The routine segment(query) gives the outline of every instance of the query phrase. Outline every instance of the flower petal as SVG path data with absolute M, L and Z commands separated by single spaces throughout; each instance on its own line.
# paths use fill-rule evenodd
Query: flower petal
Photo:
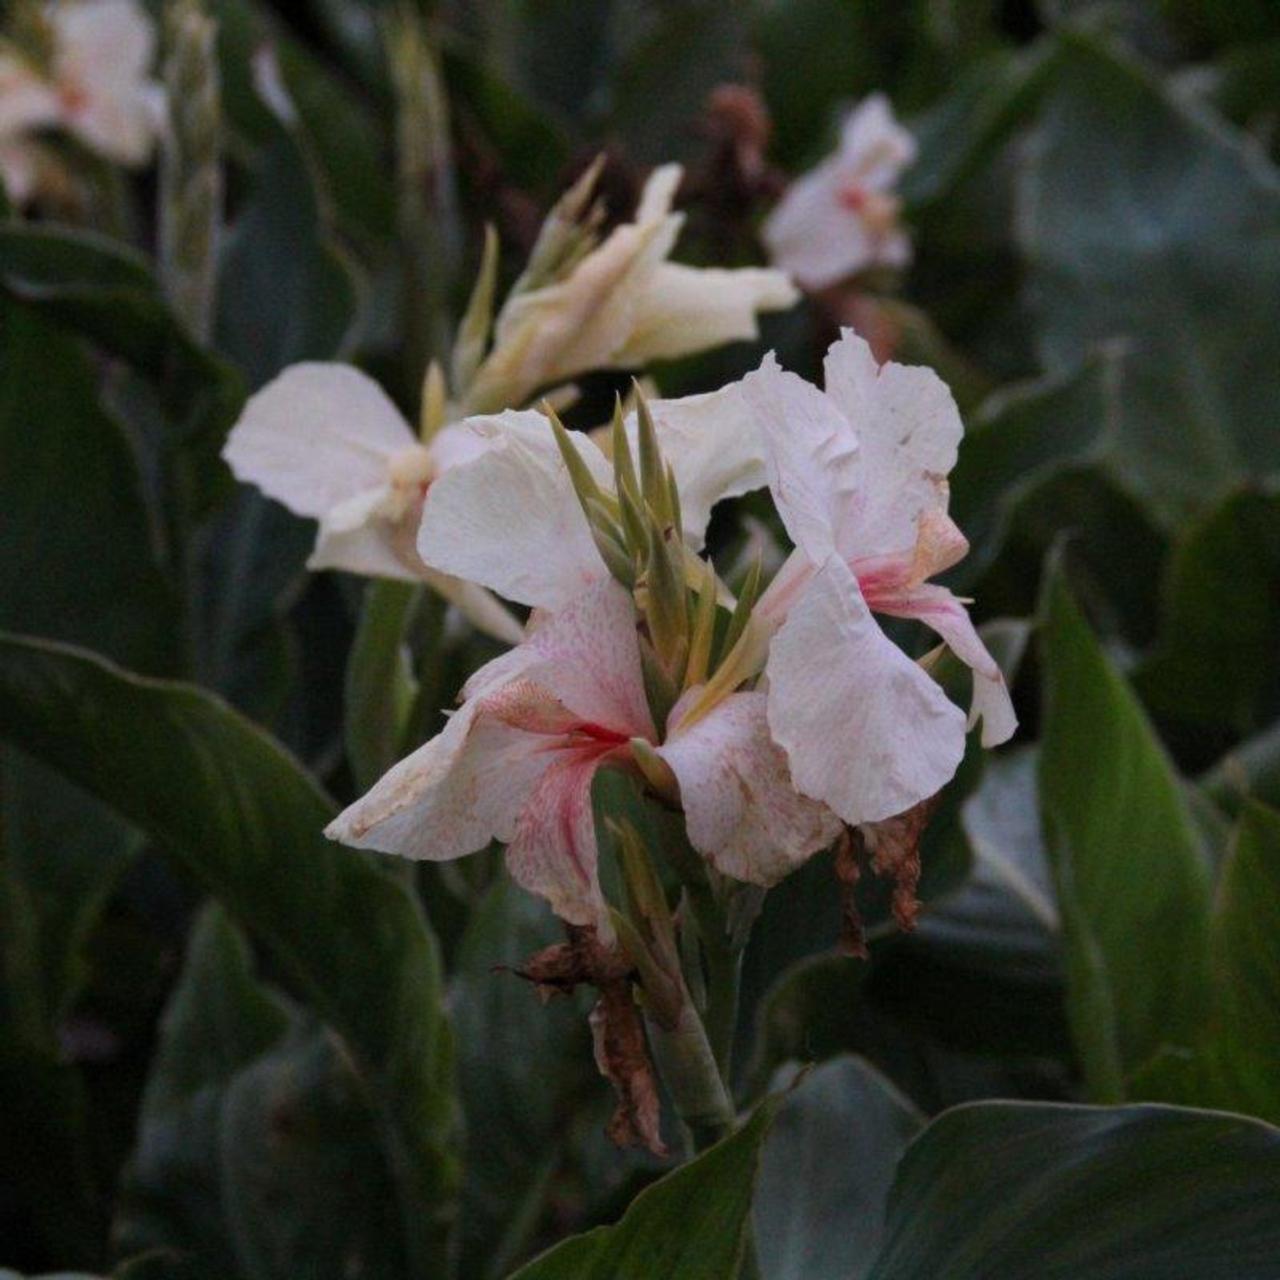
M 899 551 L 915 544 L 918 518 L 927 510 L 946 507 L 946 477 L 954 465 L 964 428 L 950 390 L 931 369 L 889 363 L 879 368 L 866 341 L 848 329 L 828 351 L 824 365 L 826 394 L 857 431 L 860 454 L 856 500 L 848 505 L 840 523 L 839 544 L 847 559 Z
M 386 773 L 366 795 L 343 811 L 326 829 L 326 836 L 357 848 L 367 848 L 420 860 L 449 860 L 481 849 L 493 839 L 508 841 L 514 836 L 519 813 L 548 764 L 544 740 L 486 713 L 486 701 L 477 698 L 454 713 L 443 731 Z
M 742 382 L 743 394 L 765 446 L 769 482 L 777 509 L 792 540 L 817 564 L 831 554 L 844 512 L 857 501 L 859 478 L 858 441 L 853 428 L 831 399 L 795 374 L 782 370 L 771 354 Z
M 653 726 L 644 689 L 633 604 L 627 592 L 611 579 L 605 579 L 582 593 L 562 610 L 531 619 L 527 639 L 516 649 L 486 665 L 468 682 L 464 693 L 469 697 L 478 689 L 492 688 L 499 679 L 509 680 L 517 673 L 538 684 L 581 720 L 626 738 L 637 736 L 653 738 Z
M 0 53 L 0 137 L 11 143 L 15 135 L 56 123 L 61 113 L 56 92 L 34 65 L 22 58 L 8 53 Z
M 492 446 L 473 460 L 450 468 L 436 479 L 428 494 L 418 538 L 418 552 L 429 567 L 491 588 L 509 600 L 535 607 L 558 609 L 608 574 L 594 543 L 548 423 L 540 414 L 530 412 L 469 419 L 463 424 Z M 611 484 L 611 468 L 597 447 L 584 435 L 575 439 L 583 459 L 601 484 Z
M 824 802 L 849 824 L 877 821 L 900 813 L 939 790 L 953 775 L 964 752 L 965 718 L 932 679 L 883 634 L 863 600 L 851 571 L 834 555 L 820 566 L 772 640 L 767 664 L 769 724 L 775 740 L 786 750 L 795 784 L 805 794 Z
M 640 367 L 652 361 L 690 355 L 737 341 L 753 340 L 759 337 L 758 313 L 791 308 L 800 295 L 784 271 L 754 268 L 725 269 L 692 267 L 664 261 L 653 270 L 638 298 L 636 312 L 630 334 L 613 359 L 620 367 Z
M 509 645 L 517 645 L 524 639 L 524 626 L 495 596 L 483 587 L 424 567 L 422 578 L 434 591 L 451 604 L 479 631 Z
M 662 453 L 674 472 L 679 490 L 685 537 L 693 547 L 701 548 L 714 503 L 761 488 L 767 483 L 763 441 L 738 381 L 713 392 L 674 399 L 659 399 L 648 401 Z M 633 412 L 626 421 L 627 434 L 634 451 L 637 438 L 636 416 Z
M 690 842 L 722 872 L 742 881 L 768 886 L 777 882 L 814 853 L 830 844 L 841 830 L 840 820 L 825 806 L 798 793 L 792 783 L 785 753 L 770 737 L 764 692 L 743 692 L 732 695 L 686 729 L 676 731 L 657 751 L 673 769 L 679 782 Z
M 888 98 L 884 94 L 876 93 L 869 96 L 847 116 L 842 127 L 840 154 L 847 168 L 868 187 L 877 190 L 886 190 L 895 183 L 903 170 L 916 159 L 917 145 L 914 136 L 897 122 Z
M 393 527 L 380 513 L 387 499 L 386 488 L 375 488 L 358 493 L 342 501 L 321 516 L 315 546 L 307 562 L 307 568 L 313 571 L 332 569 L 370 577 L 379 577 L 405 581 L 419 581 L 422 577 L 407 560 L 398 556 L 392 543 Z
M 954 654 L 972 670 L 974 682 L 969 727 L 982 720 L 982 746 L 991 747 L 1007 741 L 1017 728 L 1017 720 L 1003 674 L 977 633 L 963 603 L 946 588 L 930 583 L 876 603 L 877 611 L 894 616 L 922 620 L 942 638 Z
M 604 936 L 613 936 L 598 878 L 596 840 L 590 788 L 600 760 L 599 753 L 560 751 L 543 758 L 546 767 L 527 796 L 507 850 L 507 866 L 513 878 L 526 889 L 546 899 L 559 917 L 572 924 L 595 926 Z
M 344 500 L 385 485 L 389 459 L 415 443 L 414 433 L 377 383 L 353 367 L 338 364 L 304 363 L 292 366 L 250 398 L 222 453 L 238 479 L 255 485 L 299 515 L 320 517 Z
M 761 235 L 771 261 L 811 291 L 826 288 L 869 266 L 876 259 L 875 244 L 859 216 L 841 203 L 839 194 L 844 171 L 840 158 L 835 155 L 793 182 L 763 225 Z

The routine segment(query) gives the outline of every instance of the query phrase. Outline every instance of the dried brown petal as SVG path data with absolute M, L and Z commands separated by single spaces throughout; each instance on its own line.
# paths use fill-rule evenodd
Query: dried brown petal
M 920 906 L 917 893 L 921 871 L 920 852 L 921 839 L 939 800 L 939 794 L 924 800 L 903 813 L 881 822 L 861 825 L 858 829 L 877 874 L 894 879 L 893 911 L 900 928 L 910 932 L 915 926 Z
M 843 955 L 866 960 L 869 955 L 863 922 L 857 905 L 856 887 L 861 874 L 858 855 L 862 852 L 860 840 L 855 841 L 854 834 L 846 827 L 837 843 L 835 850 L 835 872 L 840 885 L 841 927 L 838 948 Z

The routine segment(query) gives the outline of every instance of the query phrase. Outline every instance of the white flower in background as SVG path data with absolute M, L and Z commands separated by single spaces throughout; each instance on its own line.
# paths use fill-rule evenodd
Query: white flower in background
M 568 255 L 567 270 L 552 271 L 550 282 L 515 288 L 497 317 L 492 348 L 467 388 L 455 388 L 470 412 L 521 406 L 539 389 L 556 387 L 587 371 L 605 368 L 637 368 L 654 360 L 694 354 L 726 343 L 758 337 L 757 313 L 791 307 L 799 296 L 787 276 L 778 270 L 696 268 L 668 262 L 684 219 L 670 208 L 682 174 L 678 164 L 657 168 L 647 181 L 633 222 L 620 225 L 595 247 L 578 235 L 578 248 Z M 548 220 L 541 244 L 571 240 L 573 215 L 586 206 L 594 170 L 561 203 Z
M 808 289 L 822 289 L 871 266 L 904 267 L 912 258 L 909 238 L 899 223 L 900 201 L 893 191 L 901 173 L 916 157 L 914 137 L 896 122 L 889 101 L 876 93 L 851 112 L 844 123 L 839 151 L 792 184 L 763 227 L 762 236 L 772 261 Z
M 633 603 L 628 593 L 612 580 L 600 580 L 533 629 L 525 642 L 475 673 L 464 691 L 464 702 L 441 733 L 388 772 L 369 793 L 338 816 L 325 834 L 348 844 L 418 859 L 449 860 L 477 851 L 496 839 L 507 845 L 508 866 L 515 881 L 546 899 L 563 919 L 613 936 L 599 882 L 591 785 L 600 767 L 635 768 L 631 744 L 634 738 L 651 744 L 679 781 L 690 841 L 727 875 L 770 885 L 833 839 L 840 824 L 827 809 L 798 795 L 790 785 L 784 755 L 768 736 L 763 693 L 733 693 L 688 730 L 659 743 L 646 697 Z
M 150 157 L 162 120 L 163 90 L 148 76 L 155 52 L 155 29 L 143 9 L 131 0 L 58 0 L 40 10 L 43 28 L 44 57 L 9 44 L 0 55 L 0 172 L 10 198 L 20 203 L 37 195 L 43 164 L 41 147 L 34 135 L 41 129 L 60 128 L 109 161 L 129 166 L 141 165 Z
M 377 383 L 351 366 L 307 362 L 291 367 L 250 398 L 222 453 L 238 480 L 254 484 L 293 512 L 320 521 L 317 543 L 307 565 L 314 569 L 334 568 L 369 576 L 427 582 L 483 630 L 511 644 L 523 635 L 519 623 L 483 589 L 436 572 L 423 565 L 414 546 L 428 490 L 441 474 L 478 456 L 487 447 L 483 435 L 446 425 L 424 445 Z
M 873 613 L 921 620 L 935 630 L 974 674 L 971 722 L 982 719 L 982 745 L 996 745 L 1011 736 L 1017 724 L 1002 673 L 976 634 L 963 602 L 927 579 L 958 562 L 968 550 L 966 540 L 947 515 L 947 481 L 963 430 L 952 395 L 931 370 L 890 363 L 878 368 L 867 344 L 848 330 L 825 357 L 826 393 L 779 367 L 771 356 L 743 382 L 743 392 L 766 448 L 772 496 L 796 550 L 758 602 L 755 615 L 772 633 L 767 656 L 768 716 L 773 737 L 786 751 L 796 785 L 852 824 L 874 822 L 903 812 L 940 789 L 951 778 L 964 752 L 965 718 L 932 679 L 882 632 Z
M 541 609 L 562 609 L 589 586 L 610 576 L 581 511 L 570 474 L 545 418 L 526 412 L 467 419 L 457 426 L 484 441 L 487 450 L 471 464 L 440 477 L 423 517 L 418 548 L 424 561 L 436 569 L 488 586 L 509 600 Z M 711 393 L 649 403 L 664 457 L 673 470 L 680 493 L 684 537 L 691 551 L 700 549 L 714 502 L 764 486 L 764 455 L 741 394 L 741 383 Z M 608 492 L 613 488 L 613 466 L 590 436 L 575 435 L 578 453 L 598 484 Z M 635 441 L 635 414 L 628 419 L 628 436 Z

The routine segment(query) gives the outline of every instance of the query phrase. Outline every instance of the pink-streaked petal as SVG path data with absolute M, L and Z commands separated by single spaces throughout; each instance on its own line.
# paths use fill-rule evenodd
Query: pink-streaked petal
M 499 669 L 506 679 L 517 669 L 552 693 L 581 720 L 624 737 L 653 737 L 653 726 L 644 689 L 633 602 L 627 592 L 609 578 L 593 586 L 560 611 L 537 618 L 530 625 L 528 637 L 518 649 L 482 669 L 481 687 L 490 687 Z M 475 681 L 467 685 L 469 695 Z
M 512 876 L 522 887 L 546 899 L 559 917 L 572 924 L 594 926 L 606 936 L 613 936 L 597 874 L 597 851 L 591 795 L 592 782 L 601 757 L 596 753 L 565 750 L 547 754 L 546 766 L 524 802 L 507 853 L 507 865 Z
M 767 886 L 776 883 L 813 854 L 833 842 L 841 827 L 839 819 L 824 805 L 799 794 L 792 783 L 785 753 L 771 738 L 766 713 L 766 695 L 761 692 L 736 692 L 686 729 L 675 731 L 659 750 L 679 780 L 689 839 L 721 872 L 740 880 Z
M 951 392 L 931 369 L 889 363 L 879 368 L 866 341 L 848 329 L 828 351 L 824 366 L 826 393 L 857 432 L 860 470 L 853 500 L 843 509 L 838 543 L 846 559 L 900 551 L 915 545 L 919 517 L 928 510 L 946 507 L 946 478 L 954 465 L 964 429 Z
M 1002 672 L 977 633 L 963 603 L 946 588 L 931 584 L 926 584 L 875 603 L 876 610 L 897 617 L 919 619 L 933 629 L 947 644 L 954 654 L 972 670 L 974 683 L 969 723 L 969 728 L 982 719 L 982 746 L 991 747 L 1007 741 L 1017 728 L 1017 720 Z
M 719 501 L 761 488 L 767 483 L 763 441 L 738 381 L 714 392 L 674 399 L 657 399 L 649 402 L 663 456 L 674 471 L 680 496 L 685 537 L 694 548 L 701 548 L 713 506 Z M 627 418 L 627 434 L 635 449 L 636 418 L 634 413 Z
M 768 720 L 774 739 L 786 750 L 794 782 L 801 792 L 825 803 L 849 824 L 878 821 L 902 812 L 939 790 L 953 775 L 964 753 L 965 719 L 939 686 L 884 635 L 868 608 L 849 569 L 834 555 L 821 565 L 772 640 L 768 660 Z
M 859 480 L 858 441 L 853 428 L 830 398 L 793 373 L 783 371 L 771 354 L 742 383 L 743 395 L 764 445 L 769 483 L 778 512 L 792 540 L 817 564 L 826 559 L 833 549 L 842 514 L 856 499 Z
M 347 365 L 304 362 L 290 367 L 249 399 L 224 448 L 223 456 L 239 480 L 253 484 L 300 516 L 320 517 L 345 500 L 385 485 L 392 457 L 415 444 L 414 434 L 389 398 L 370 377 Z
M 486 714 L 482 698 L 457 711 L 441 733 L 391 769 L 366 795 L 342 812 L 326 829 L 326 836 L 354 847 L 372 849 L 420 860 L 447 860 L 473 853 L 493 840 L 512 840 L 521 810 L 548 763 L 545 741 Z
M 547 421 L 536 413 L 468 420 L 465 425 L 492 446 L 472 459 L 452 466 L 436 479 L 427 496 L 417 547 L 424 562 L 439 571 L 487 586 L 509 600 L 536 607 L 559 609 L 607 575 Z M 610 484 L 611 468 L 589 437 L 575 439 L 583 459 L 602 484 Z

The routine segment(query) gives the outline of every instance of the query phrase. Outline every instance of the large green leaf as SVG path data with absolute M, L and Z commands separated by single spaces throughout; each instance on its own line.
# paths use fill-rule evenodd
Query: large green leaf
M 99 404 L 96 382 L 80 346 L 41 317 L 13 303 L 0 300 L 0 448 L 5 458 L 6 496 L 0 507 L 0 541 L 12 551 L 0 559 L 0 627 L 88 645 L 142 671 L 168 674 L 182 669 L 184 656 L 173 638 L 178 616 L 175 600 L 159 567 L 154 532 L 135 458 L 121 424 Z
M 0 226 L 0 291 L 67 328 L 88 338 L 103 351 L 123 361 L 151 381 L 163 410 L 169 434 L 166 444 L 179 447 L 190 461 L 190 502 L 194 513 L 206 513 L 225 491 L 228 477 L 215 458 L 243 399 L 243 384 L 237 372 L 224 361 L 198 347 L 169 307 L 148 261 L 131 249 L 105 237 L 73 228 L 9 223 Z
M 764 1280 L 861 1280 L 874 1260 L 883 1230 L 885 1206 L 895 1167 L 908 1142 L 924 1124 L 919 1112 L 876 1070 L 858 1058 L 843 1057 L 829 1061 L 809 1072 L 785 1099 L 764 1148 L 754 1207 L 760 1267 Z M 779 1084 L 795 1072 L 789 1066 Z
M 761 1149 L 780 1100 L 768 1098 L 739 1130 L 639 1194 L 616 1225 L 597 1228 L 586 1234 L 566 1240 L 515 1273 L 510 1280 L 650 1280 L 658 1275 L 667 1280 L 737 1280 L 744 1251 Z
M 1164 1100 L 1230 1109 L 1257 1115 L 1275 1123 L 1280 1120 L 1280 1082 L 1275 1067 L 1280 1057 L 1280 880 L 1280 813 L 1253 803 L 1242 814 L 1219 883 L 1210 939 L 1214 987 L 1214 1007 L 1201 1036 L 1192 1051 L 1170 1052 L 1156 1059 L 1135 1083 L 1144 1095 Z
M 1206 1015 L 1209 995 L 1206 938 L 1209 914 L 1209 874 L 1178 777 L 1131 690 L 1107 659 L 1072 599 L 1060 562 L 1049 571 L 1042 605 L 1043 729 L 1039 771 L 1042 821 L 1063 924 L 1070 1018 L 1090 1090 L 1098 1099 L 1116 1101 L 1124 1096 L 1126 1076 L 1166 1045 L 1190 1045 Z
M 196 924 L 183 976 L 171 1000 L 142 1111 L 138 1142 L 125 1190 L 115 1239 L 123 1249 L 170 1248 L 192 1256 L 221 1273 L 266 1280 L 304 1275 L 337 1279 L 353 1273 L 392 1280 L 409 1273 L 388 1164 L 354 1075 L 330 1036 L 254 981 L 247 945 L 218 906 L 210 906 Z
M 335 1030 L 376 1114 L 395 1175 L 407 1254 L 418 1270 L 440 1263 L 456 1181 L 450 1039 L 442 1013 L 438 955 L 423 914 L 403 888 L 360 856 L 327 843 L 320 833 L 333 812 L 331 804 L 281 747 L 215 698 L 189 686 L 133 678 L 88 653 L 9 637 L 0 642 L 0 726 L 4 735 L 110 804 L 219 897 L 231 914 L 266 944 L 316 1012 Z
M 1129 353 L 1115 457 L 1125 476 L 1167 525 L 1210 504 L 1239 480 L 1273 472 L 1278 464 L 1271 433 L 1258 427 L 1280 417 L 1280 347 L 1274 322 L 1274 300 L 1280 289 L 1280 242 L 1271 231 L 1280 215 L 1280 180 L 1256 151 L 1213 119 L 1178 100 L 1147 72 L 1117 54 L 1098 36 L 1067 30 L 1060 35 L 1059 72 L 1024 189 L 1019 225 L 1040 317 L 1040 352 L 1049 369 L 1073 368 L 1099 341 L 1124 339 Z
M 890 1194 L 885 1244 L 870 1274 L 875 1280 L 977 1280 L 989 1277 L 1113 1280 L 1236 1280 L 1273 1275 L 1280 1250 L 1280 1132 L 1262 1123 L 1228 1115 L 1154 1106 L 1095 1108 L 998 1102 L 961 1106 L 941 1116 L 907 1149 Z
M 1201 730 L 1217 728 L 1242 737 L 1260 730 L 1280 714 L 1280 666 L 1275 659 L 1280 650 L 1280 486 L 1238 491 L 1186 530 L 1171 562 L 1165 586 L 1165 602 L 1157 645 L 1134 679 L 1137 688 L 1157 716 Z

